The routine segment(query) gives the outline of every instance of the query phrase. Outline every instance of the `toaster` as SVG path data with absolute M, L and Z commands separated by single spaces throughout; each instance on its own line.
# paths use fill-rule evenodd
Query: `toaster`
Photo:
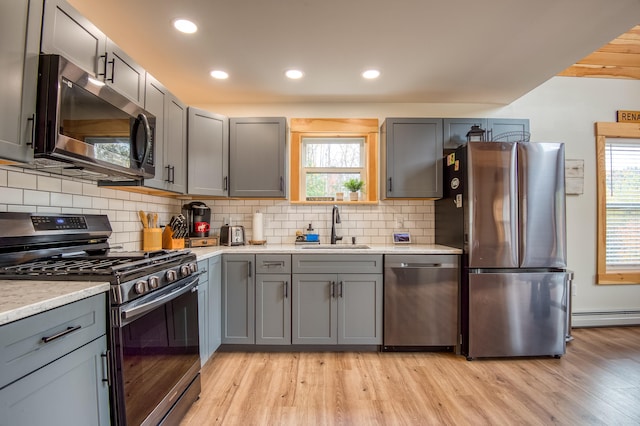
M 243 226 L 229 225 L 223 225 L 220 230 L 219 240 L 219 244 L 222 245 L 230 246 L 245 245 L 245 231 Z

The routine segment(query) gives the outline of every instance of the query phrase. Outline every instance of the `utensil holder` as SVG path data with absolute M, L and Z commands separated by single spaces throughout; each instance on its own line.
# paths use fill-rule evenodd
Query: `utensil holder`
M 185 241 L 183 238 L 177 239 L 172 238 L 173 230 L 170 225 L 166 225 L 164 230 L 162 234 L 162 248 L 167 249 L 183 249 L 185 246 Z
M 153 251 L 162 249 L 162 228 L 143 228 L 143 234 L 142 247 L 143 251 Z

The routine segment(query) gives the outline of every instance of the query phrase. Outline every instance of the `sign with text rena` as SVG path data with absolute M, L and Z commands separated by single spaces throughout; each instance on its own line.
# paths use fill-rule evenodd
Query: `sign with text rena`
M 618 110 L 617 113 L 617 122 L 619 122 L 640 123 L 640 111 L 634 111 Z

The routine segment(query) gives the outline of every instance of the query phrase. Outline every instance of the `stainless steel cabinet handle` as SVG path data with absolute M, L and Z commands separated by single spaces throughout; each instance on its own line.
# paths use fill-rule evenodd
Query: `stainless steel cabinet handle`
M 26 121 L 30 122 L 31 128 L 31 132 L 29 132 L 31 137 L 31 140 L 26 142 L 26 145 L 29 146 L 33 147 L 34 146 L 35 138 L 35 125 L 36 127 L 35 120 L 35 114 L 32 114 Z
M 104 78 L 108 81 L 112 83 L 114 83 L 115 62 L 115 58 L 108 62 L 111 64 L 111 76 L 110 78 Z M 106 65 L 105 67 L 105 74 L 106 72 Z M 106 77 L 106 75 L 104 76 Z
M 80 324 L 76 326 L 70 326 L 68 327 L 64 330 L 51 336 L 46 337 L 42 337 L 41 341 L 44 343 L 48 343 L 71 333 L 80 329 L 82 329 L 81 328 Z
M 283 261 L 263 261 L 262 263 L 263 267 L 279 266 L 283 266 L 284 267 L 285 262 Z
M 107 349 L 106 353 L 100 355 L 103 361 L 103 377 L 102 382 L 106 382 L 109 387 L 111 386 L 110 364 L 110 357 L 111 351 Z M 106 375 L 106 379 L 104 378 Z
M 285 281 L 284 284 L 284 298 L 288 298 L 288 281 Z

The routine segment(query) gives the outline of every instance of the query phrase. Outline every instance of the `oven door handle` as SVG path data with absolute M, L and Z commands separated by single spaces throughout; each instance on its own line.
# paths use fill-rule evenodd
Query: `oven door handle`
M 144 314 L 154 309 L 175 299 L 197 287 L 199 277 L 197 276 L 188 283 L 175 289 L 172 291 L 164 295 L 142 304 L 128 309 L 123 309 L 121 312 L 121 318 L 124 320 L 131 320 L 131 318 Z

